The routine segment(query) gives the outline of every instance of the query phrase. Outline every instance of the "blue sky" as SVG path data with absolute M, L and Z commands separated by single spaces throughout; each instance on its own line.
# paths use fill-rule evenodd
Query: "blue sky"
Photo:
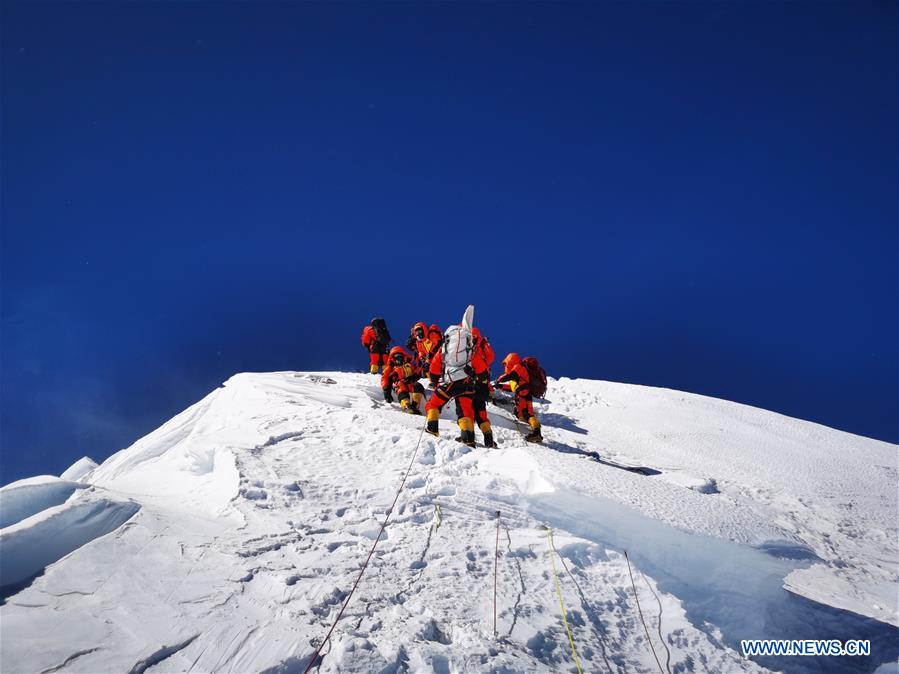
M 86 453 L 99 461 L 160 424 L 239 370 L 360 369 L 366 361 L 357 336 L 372 315 L 384 315 L 396 337 L 418 320 L 450 324 L 470 301 L 477 305 L 476 321 L 498 350 L 538 355 L 550 374 L 607 379 L 681 389 L 743 402 L 873 437 L 897 442 L 897 8 L 893 2 L 375 3 L 2 3 L 2 232 L 0 236 L 0 469 L 3 483 L 34 473 L 57 473 Z

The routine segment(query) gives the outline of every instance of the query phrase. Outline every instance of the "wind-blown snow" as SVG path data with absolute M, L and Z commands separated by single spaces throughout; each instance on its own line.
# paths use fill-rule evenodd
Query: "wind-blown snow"
M 73 481 L 79 481 L 89 476 L 92 471 L 97 468 L 97 464 L 90 457 L 82 457 L 65 471 L 60 477 L 63 479 Z
M 229 506 L 238 486 L 238 475 L 234 462 L 234 450 L 245 442 L 255 440 L 256 432 L 252 425 L 244 425 L 239 417 L 244 407 L 263 404 L 252 386 L 240 386 L 241 374 L 231 379 L 232 385 L 215 391 L 130 447 L 113 455 L 91 474 L 91 484 L 156 501 L 177 501 L 182 507 L 201 510 L 218 517 L 226 508 L 231 517 L 240 515 Z
M 72 481 L 45 475 L 16 481 L 0 489 L 0 530 L 49 508 L 63 503 L 77 490 L 85 486 Z
M 546 529 L 551 526 L 568 620 L 584 671 L 659 671 L 633 597 L 636 588 L 653 647 L 666 671 L 834 671 L 867 671 L 899 655 L 897 605 L 897 447 L 737 404 L 667 390 L 584 380 L 551 380 L 547 401 L 537 407 L 544 422 L 545 446 L 527 445 L 509 413 L 491 406 L 499 450 L 469 449 L 457 443 L 449 410 L 443 417 L 440 440 L 421 434 L 423 421 L 382 402 L 375 376 L 341 373 L 242 374 L 99 467 L 59 502 L 60 493 L 15 512 L 0 535 L 5 586 L 7 559 L 27 561 L 10 578 L 43 572 L 27 589 L 12 588 L 0 611 L 1 671 L 302 671 L 339 610 L 421 439 L 406 487 L 372 561 L 320 664 L 320 671 L 535 671 L 573 671 L 573 660 L 556 596 Z M 804 638 L 873 638 L 875 654 L 869 659 L 744 660 L 734 649 L 740 638 Z M 621 464 L 650 466 L 662 472 L 649 478 L 592 460 L 590 451 Z M 497 566 L 497 636 L 493 634 L 493 588 L 497 509 L 501 512 Z M 54 550 L 52 540 L 70 529 L 85 534 Z M 636 585 L 632 586 L 624 548 L 629 550 Z
M 121 502 L 105 498 L 84 497 L 62 505 L 52 507 L 6 528 L 0 529 L 0 550 L 3 556 L 3 562 L 0 566 L 0 585 L 4 586 L 18 583 L 41 571 L 45 567 L 89 542 L 115 530 L 125 522 L 139 509 L 139 505 L 132 501 Z

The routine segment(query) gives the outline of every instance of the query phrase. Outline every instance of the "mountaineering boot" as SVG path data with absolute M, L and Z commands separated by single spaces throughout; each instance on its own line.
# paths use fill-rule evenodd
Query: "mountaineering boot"
M 378 365 L 374 363 L 373 362 L 370 366 L 370 373 L 373 374 L 378 374 Z
M 472 419 L 468 417 L 463 417 L 459 419 L 458 424 L 461 430 L 460 441 L 467 446 L 471 447 L 475 447 L 474 423 Z
M 529 442 L 540 443 L 543 441 L 540 422 L 533 416 L 528 419 L 529 426 L 531 427 L 531 432 L 525 436 L 525 440 Z
M 409 409 L 410 413 L 418 415 L 422 414 L 421 413 L 421 404 L 423 397 L 422 393 L 416 392 L 412 394 L 412 400 L 410 404 Z
M 497 446 L 494 441 L 491 426 L 489 422 L 485 421 L 480 424 L 479 427 L 483 434 L 484 438 L 484 443 L 485 447 L 490 448 L 494 448 Z
M 439 431 L 438 429 L 440 410 L 432 409 L 427 411 L 427 422 L 426 431 L 430 434 L 436 437 L 439 437 Z

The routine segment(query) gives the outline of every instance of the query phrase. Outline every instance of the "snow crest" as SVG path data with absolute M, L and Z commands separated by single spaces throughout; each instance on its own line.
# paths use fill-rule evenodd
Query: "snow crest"
M 64 503 L 77 489 L 85 488 L 81 484 L 52 476 L 37 476 L 12 483 L 0 489 L 0 529 L 10 526 L 54 506 Z

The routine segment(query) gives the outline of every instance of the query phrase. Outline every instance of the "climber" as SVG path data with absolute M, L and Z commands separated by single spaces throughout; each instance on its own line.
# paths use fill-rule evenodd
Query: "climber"
M 497 379 L 495 387 L 502 390 L 512 391 L 515 395 L 516 414 L 519 419 L 529 425 L 531 430 L 525 437 L 526 441 L 538 443 L 542 442 L 541 425 L 534 412 L 531 382 L 531 376 L 528 369 L 517 353 L 509 353 L 503 361 L 504 369 L 504 374 Z
M 413 355 L 414 360 L 422 369 L 423 377 L 428 371 L 430 360 L 439 348 L 440 344 L 441 334 L 438 327 L 433 324 L 430 329 L 422 322 L 418 322 L 412 328 L 410 332 L 410 337 L 407 342 L 407 346 Z
M 435 355 L 439 352 L 443 340 L 443 336 L 441 330 L 435 323 L 428 328 L 426 340 L 421 343 L 422 348 L 419 353 L 419 357 L 421 361 L 424 374 L 429 372 L 430 364 Z
M 369 325 L 364 328 L 361 339 L 363 347 L 367 349 L 370 355 L 370 374 L 378 374 L 379 367 L 383 369 L 387 365 L 388 359 L 388 351 L 391 337 L 383 318 L 374 318 Z
M 419 380 L 421 376 L 421 371 L 403 347 L 395 346 L 390 350 L 388 363 L 384 369 L 381 380 L 381 385 L 385 400 L 393 403 L 393 391 L 397 393 L 397 398 L 402 409 L 412 414 L 421 414 L 421 405 L 424 395 L 424 389 Z
M 451 399 L 455 399 L 458 424 L 461 430 L 460 441 L 470 447 L 475 447 L 473 398 L 474 392 L 474 385 L 470 375 L 473 350 L 473 342 L 471 330 L 463 325 L 455 325 L 447 329 L 443 336 L 442 347 L 430 358 L 429 375 L 431 383 L 436 389 L 426 405 L 427 417 L 427 432 L 435 436 L 439 436 L 438 426 L 441 410 Z
M 487 402 L 491 394 L 490 384 L 491 376 L 490 367 L 494 359 L 494 351 L 488 340 L 482 336 L 478 328 L 472 328 L 473 346 L 471 365 L 473 372 L 473 382 L 474 388 L 473 405 L 474 419 L 484 436 L 484 445 L 489 448 L 496 447 L 493 437 L 492 429 L 487 411 Z

